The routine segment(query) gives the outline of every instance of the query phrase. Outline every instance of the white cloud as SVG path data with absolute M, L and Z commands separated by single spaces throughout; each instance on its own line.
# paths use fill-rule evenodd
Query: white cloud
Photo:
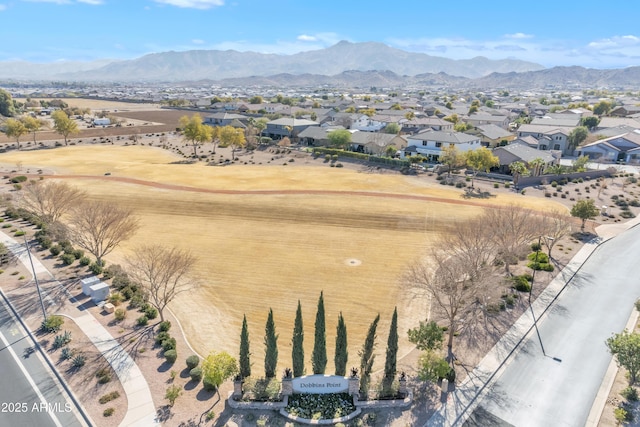
M 627 35 L 623 36 L 615 36 L 610 38 L 602 39 L 590 42 L 588 45 L 589 48 L 600 49 L 611 49 L 636 46 L 640 46 L 640 38 L 636 36 L 632 35 Z
M 0 12 L 6 10 L 7 6 L 3 4 L 0 4 Z
M 203 10 L 213 8 L 211 7 L 224 6 L 224 0 L 153 0 L 157 3 L 170 5 L 175 6 L 182 8 L 190 8 Z
M 304 41 L 317 41 L 316 37 L 314 36 L 304 34 L 297 36 L 297 40 Z
M 520 32 L 512 34 L 505 34 L 504 36 L 505 38 L 516 39 L 529 39 L 534 37 L 533 35 L 527 34 Z
M 193 39 L 191 42 L 194 44 L 200 45 L 205 44 L 205 41 L 201 39 Z
M 104 4 L 104 1 L 102 0 L 76 0 L 79 2 L 77 3 L 82 3 L 92 5 L 100 5 Z

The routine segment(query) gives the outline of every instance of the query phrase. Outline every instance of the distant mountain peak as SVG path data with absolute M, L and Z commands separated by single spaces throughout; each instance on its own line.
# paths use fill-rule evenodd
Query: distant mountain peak
M 29 77 L 36 78 L 34 72 L 44 73 L 39 77 L 83 81 L 157 81 L 216 80 L 254 76 L 269 76 L 285 73 L 295 75 L 310 74 L 331 76 L 350 70 L 365 71 L 369 70 L 390 71 L 398 75 L 413 76 L 428 73 L 434 74 L 443 72 L 451 76 L 474 78 L 485 76 L 493 72 L 530 71 L 545 69 L 541 65 L 525 61 L 511 60 L 492 60 L 485 58 L 476 58 L 468 60 L 456 60 L 398 49 L 379 42 L 353 42 L 342 40 L 330 47 L 288 55 L 265 54 L 254 52 L 240 52 L 233 50 L 202 50 L 176 51 L 153 53 L 131 60 L 116 61 L 100 67 L 88 68 L 76 68 L 78 72 L 72 72 L 68 69 L 53 72 L 47 67 L 15 67 L 8 69 L 0 61 L 0 78 L 23 78 L 27 76 L 26 69 L 30 70 Z

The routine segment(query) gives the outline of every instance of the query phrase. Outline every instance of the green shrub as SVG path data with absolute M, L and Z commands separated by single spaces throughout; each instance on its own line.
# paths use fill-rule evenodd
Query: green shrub
M 520 292 L 530 292 L 531 290 L 531 284 L 527 278 L 522 276 L 516 276 L 512 277 L 513 284 L 513 288 Z
M 42 239 L 39 239 L 39 243 L 42 248 L 45 249 L 50 249 L 53 244 L 53 243 L 51 239 L 47 237 L 43 237 Z
M 173 364 L 177 359 L 177 353 L 175 349 L 171 349 L 164 352 L 164 356 L 167 362 Z
M 164 351 L 172 350 L 176 348 L 176 342 L 175 338 L 168 338 L 161 343 L 161 345 Z
M 144 312 L 146 316 L 149 320 L 154 319 L 158 316 L 158 312 L 156 308 L 154 307 L 149 307 L 148 309 L 144 311 Z
M 75 261 L 76 259 L 73 254 L 67 253 L 64 254 L 60 256 L 60 258 L 65 265 L 72 265 Z
M 72 360 L 72 367 L 78 369 L 84 366 L 86 361 L 86 360 L 85 356 L 81 355 L 76 355 Z
M 499 188 L 499 183 L 495 183 L 493 184 L 494 188 L 497 188 L 495 189 Z
M 14 234 L 15 237 L 20 237 L 25 235 L 25 232 L 20 230 L 17 230 Z
M 21 176 L 16 176 L 10 179 L 10 182 L 13 183 L 21 183 L 27 181 L 28 178 L 26 176 L 20 175 Z
M 136 321 L 138 326 L 146 326 L 148 323 L 148 319 L 145 315 L 138 317 Z
M 114 313 L 115 319 L 115 320 L 119 322 L 124 320 L 126 317 L 127 313 L 126 309 L 122 308 L 117 308 Z
M 162 342 L 172 337 L 170 335 L 169 333 L 165 331 L 162 331 L 158 333 L 155 338 L 155 342 L 157 345 L 161 345 Z
M 108 417 L 112 415 L 115 411 L 116 410 L 112 407 L 108 408 L 103 411 L 103 415 L 104 417 Z
M 71 253 L 75 258 L 79 260 L 80 259 L 84 256 L 84 251 L 79 249 L 75 249 L 77 250 L 73 250 Z
M 171 322 L 169 321 L 161 321 L 159 325 L 159 331 L 161 332 L 165 332 L 169 331 L 171 326 Z
M 628 423 L 628 422 L 632 421 L 633 417 L 632 413 L 631 413 L 624 408 L 623 407 L 619 407 L 615 409 L 614 410 L 614 416 L 618 424 Z
M 533 252 L 527 256 L 528 260 L 533 262 L 537 262 L 541 264 L 545 264 L 549 263 L 549 259 L 547 254 L 543 252 Z M 532 246 L 537 245 L 537 243 L 533 245 Z
M 62 316 L 54 315 L 49 315 L 46 320 L 42 322 L 41 326 L 41 330 L 48 333 L 57 332 L 59 331 L 64 323 L 64 319 Z
M 105 384 L 111 381 L 111 376 L 110 374 L 106 374 L 99 377 L 98 378 L 98 383 L 101 384 Z
M 627 387 L 621 391 L 621 395 L 628 401 L 631 402 L 635 402 L 639 400 L 639 398 L 637 390 L 633 387 L 629 386 L 630 387 Z
M 60 245 L 57 244 L 52 246 L 49 249 L 50 253 L 54 256 L 58 256 L 62 251 L 62 249 Z
M 118 398 L 120 395 L 118 391 L 114 391 L 112 392 L 104 395 L 99 398 L 99 403 L 104 404 L 109 402 Z
M 187 369 L 188 367 L 190 370 L 196 368 L 198 365 L 200 361 L 200 358 L 196 355 L 190 355 L 186 360 Z
M 68 360 L 72 358 L 73 356 L 74 351 L 68 347 L 66 347 L 62 349 L 60 357 L 63 360 Z
M 94 262 L 90 264 L 89 269 L 93 274 L 98 275 L 102 273 L 103 271 L 103 267 L 99 264 L 96 262 Z
M 199 382 L 202 378 L 202 370 L 200 367 L 196 367 L 192 369 L 191 369 L 189 373 L 190 376 L 192 381 L 197 382 Z
M 91 262 L 90 258 L 89 258 L 85 256 L 79 259 L 79 262 L 81 266 L 88 266 Z

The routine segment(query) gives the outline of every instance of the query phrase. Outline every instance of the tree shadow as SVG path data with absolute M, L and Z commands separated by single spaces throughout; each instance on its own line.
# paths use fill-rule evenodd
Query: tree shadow
M 461 196 L 465 199 L 488 199 L 493 197 L 497 197 L 498 196 L 490 193 L 491 192 L 485 191 L 481 191 L 479 188 L 467 187 L 464 192 Z
M 188 391 L 190 391 L 196 388 L 200 383 L 200 381 L 189 380 L 184 386 L 184 389 Z
M 215 395 L 218 395 L 217 399 L 214 404 L 220 401 L 220 394 L 219 394 L 217 389 L 212 391 L 208 391 L 204 387 L 197 393 L 196 398 L 199 401 L 206 401 L 210 399 Z
M 166 361 L 162 363 L 157 369 L 158 372 L 163 373 L 169 371 L 174 365 L 174 363 L 171 363 L 167 361 Z

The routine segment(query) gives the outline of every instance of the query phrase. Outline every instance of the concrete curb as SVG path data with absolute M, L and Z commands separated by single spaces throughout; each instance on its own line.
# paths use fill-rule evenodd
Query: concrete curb
M 441 406 L 427 422 L 425 426 L 433 427 L 450 426 L 458 426 L 464 423 L 479 404 L 481 395 L 492 385 L 511 360 L 515 352 L 519 350 L 521 344 L 529 334 L 533 333 L 535 324 L 528 309 L 523 314 L 487 354 L 474 369 L 447 399 L 446 403 Z M 607 224 L 597 227 L 596 232 L 607 237 L 597 237 L 584 245 L 566 266 L 551 282 L 532 304 L 532 308 L 534 312 L 538 323 L 580 270 L 582 266 L 591 256 L 599 246 L 625 231 L 640 224 L 640 216 L 632 220 L 622 224 Z M 599 393 L 597 399 L 604 399 L 603 408 L 606 401 L 608 393 L 603 396 Z
M 0 294 L 20 324 L 24 329 L 33 343 L 35 343 L 35 347 L 46 363 L 48 367 L 53 373 L 73 402 L 86 425 L 91 426 L 95 425 L 95 424 L 86 410 L 66 381 L 60 374 L 50 359 L 46 352 L 42 349 L 30 328 L 25 324 L 22 318 L 1 288 L 0 289 Z
M 120 426 L 136 426 L 145 427 L 159 425 L 156 410 L 148 384 L 139 368 L 127 353 L 113 337 L 95 318 L 92 314 L 86 312 L 77 317 L 65 316 L 72 319 L 76 324 L 90 340 L 115 371 L 126 393 L 128 402 L 127 412 Z M 32 260 L 36 273 L 48 273 L 50 277 L 55 278 L 47 268 L 42 264 L 38 258 L 32 255 Z M 9 243 L 8 247 L 11 251 L 22 246 L 4 233 L 0 231 L 0 241 Z M 19 255 L 19 259 L 30 272 L 31 266 L 25 251 Z M 49 364 L 60 379 L 61 377 L 47 358 Z M 68 384 L 63 382 L 67 389 Z M 24 324 L 18 315 L 20 322 Z

